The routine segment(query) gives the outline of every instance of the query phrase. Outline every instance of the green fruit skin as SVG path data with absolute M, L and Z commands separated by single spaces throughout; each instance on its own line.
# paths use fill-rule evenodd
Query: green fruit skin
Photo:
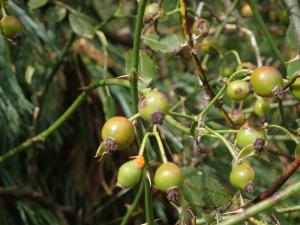
M 240 148 L 244 148 L 249 145 L 253 144 L 256 139 L 259 138 L 266 140 L 266 135 L 265 131 L 261 127 L 251 126 L 247 123 L 246 123 L 238 130 L 236 140 L 237 138 L 237 144 Z
M 300 155 L 300 144 L 298 144 L 295 149 L 295 158 L 299 157 Z
M 275 68 L 270 66 L 263 66 L 255 69 L 252 74 L 251 77 L 250 81 L 254 91 L 258 96 L 265 97 L 271 97 L 273 89 L 278 86 L 282 86 L 283 82 L 283 80 L 282 76 L 279 71 Z
M 237 188 L 242 189 L 244 189 L 248 183 L 252 183 L 254 181 L 255 177 L 255 173 L 251 166 L 249 164 L 245 163 L 241 163 L 233 168 L 230 174 L 230 180 L 231 184 Z
M 21 34 L 22 28 L 22 26 L 18 19 L 16 17 L 7 15 L 8 16 L 4 16 L 1 20 L 1 28 L 4 35 L 9 38 L 13 38 Z
M 156 112 L 160 112 L 164 114 L 166 114 L 167 113 L 169 109 L 169 105 L 167 97 L 162 93 L 158 91 L 154 90 L 149 92 L 148 92 L 143 96 L 141 98 L 138 105 L 138 110 L 140 114 L 141 117 L 145 120 L 149 122 L 152 122 L 152 114 Z
M 167 163 L 164 163 L 156 170 L 154 178 L 154 182 L 156 187 L 160 190 L 164 192 L 168 191 L 171 187 L 181 187 L 183 183 L 183 176 L 180 168 L 175 164 L 170 162 L 165 162 Z
M 216 49 L 214 47 L 218 48 L 218 44 L 217 41 L 213 38 L 215 37 L 209 36 L 208 36 L 203 39 L 201 44 L 200 45 L 200 50 L 201 50 L 206 54 L 211 54 L 215 53 Z
M 295 82 L 291 85 L 290 89 L 292 94 L 296 99 L 300 100 L 300 78 L 296 78 Z
M 257 116 L 261 117 L 266 116 L 269 111 L 270 111 L 270 104 L 268 102 L 261 98 L 258 98 L 255 103 L 254 106 L 254 111 Z
M 129 147 L 133 142 L 135 138 L 135 134 L 134 129 L 130 121 L 125 117 L 114 117 L 110 119 L 104 124 L 104 125 L 102 129 L 102 139 L 105 140 L 109 138 L 113 139 L 117 142 L 119 151 L 120 150 Z
M 229 98 L 236 100 L 242 100 L 246 98 L 250 92 L 249 84 L 245 81 L 241 80 L 237 80 L 230 82 L 227 87 L 226 92 Z
M 117 180 L 117 184 L 123 188 L 129 188 L 133 186 L 139 182 L 142 173 L 142 169 L 138 167 L 134 159 L 125 163 L 119 168 Z
M 231 119 L 234 123 L 234 124 L 239 125 L 241 125 L 245 123 L 246 117 L 245 119 L 245 114 L 240 110 L 234 110 L 233 112 L 229 113 L 229 115 Z

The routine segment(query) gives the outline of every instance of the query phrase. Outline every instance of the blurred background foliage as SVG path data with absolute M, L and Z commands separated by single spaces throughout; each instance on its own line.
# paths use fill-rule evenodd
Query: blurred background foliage
M 134 22 L 137 9 L 136 0 L 71 0 L 67 1 L 45 0 L 8 0 L 4 2 L 7 13 L 15 16 L 22 22 L 23 30 L 21 37 L 16 41 L 7 40 L 0 32 L 0 150 L 1 154 L 16 146 L 26 139 L 37 134 L 52 124 L 58 116 L 62 114 L 81 92 L 78 88 L 89 85 L 93 80 L 99 80 L 128 74 L 131 65 Z M 117 168 L 131 156 L 137 153 L 137 147 L 113 154 L 100 163 L 93 157 L 100 141 L 100 131 L 104 121 L 115 115 L 131 116 L 131 101 L 129 88 L 113 86 L 99 88 L 91 92 L 88 98 L 64 124 L 43 142 L 36 143 L 28 150 L 2 163 L 0 169 L 0 225 L 23 224 L 27 225 L 82 224 L 119 224 L 136 193 L 136 187 L 128 191 L 121 190 L 115 187 Z M 199 87 L 193 64 L 180 49 L 184 41 L 177 0 L 162 0 L 163 16 L 153 25 L 144 25 L 140 58 L 140 72 L 144 80 L 140 85 L 155 87 L 168 95 L 172 104 L 178 103 L 178 109 L 188 114 L 197 114 L 209 103 L 204 91 Z M 162 129 L 165 144 L 169 157 L 179 164 L 196 166 L 211 175 L 208 187 L 222 193 L 224 201 L 220 202 L 203 200 L 201 190 L 194 191 L 200 200 L 199 214 L 208 213 L 202 208 L 213 209 L 225 205 L 229 200 L 236 201 L 235 190 L 230 186 L 228 177 L 231 167 L 231 158 L 223 144 L 210 138 L 202 138 L 203 149 L 199 152 L 193 148 L 194 140 L 165 123 Z M 257 40 L 263 62 L 280 68 L 285 75 L 284 69 L 274 55 L 266 38 L 253 17 L 241 16 L 241 9 L 244 3 L 241 1 L 228 19 L 228 23 L 238 27 L 233 29 L 225 28 L 217 40 L 217 48 L 224 53 L 232 49 L 238 52 L 243 62 L 256 64 L 256 58 L 248 36 L 241 32 L 239 27 L 244 27 L 252 31 Z M 293 28 L 288 19 L 288 10 L 282 1 L 278 0 L 255 1 L 287 62 L 297 54 Z M 290 160 L 289 158 L 270 155 L 269 162 L 258 159 L 253 160 L 257 174 L 257 194 L 277 178 Z M 154 217 L 162 224 L 174 224 L 181 214 L 181 224 L 188 217 L 187 213 L 178 214 L 176 207 L 169 204 L 163 194 L 153 189 L 153 203 Z M 227 0 L 205 1 L 201 16 L 209 21 L 212 36 L 218 29 L 233 1 Z M 223 63 L 217 53 L 212 53 L 206 64 L 210 81 L 216 91 L 222 86 L 222 67 L 236 67 L 234 57 L 228 57 Z M 273 225 L 273 219 L 267 215 L 275 215 L 281 224 L 299 224 L 299 213 L 280 214 L 273 209 L 259 217 Z M 279 149 L 286 154 L 293 155 L 294 145 L 290 140 L 268 139 L 270 148 Z M 217 129 L 226 127 L 217 110 L 212 108 L 207 119 L 208 124 Z M 140 224 L 144 222 L 143 202 L 133 214 L 132 224 Z M 275 123 L 280 122 L 280 116 L 275 106 L 268 116 L 268 121 Z M 285 108 L 289 118 L 299 118 L 299 106 Z M 198 5 L 201 1 L 190 1 L 189 7 L 191 19 L 195 19 Z M 250 118 L 255 117 L 251 112 L 254 96 L 243 103 Z M 233 101 L 224 100 L 228 111 L 238 107 Z M 287 205 L 300 204 L 296 197 L 288 201 Z M 149 153 L 152 159 L 158 159 L 155 149 Z M 295 127 L 295 120 L 288 120 L 287 125 Z M 233 141 L 233 136 L 229 134 L 225 137 Z M 295 101 L 289 95 L 286 101 Z M 221 183 L 224 189 L 215 188 Z M 292 179 L 299 179 L 298 173 Z M 271 135 L 279 135 L 274 131 Z

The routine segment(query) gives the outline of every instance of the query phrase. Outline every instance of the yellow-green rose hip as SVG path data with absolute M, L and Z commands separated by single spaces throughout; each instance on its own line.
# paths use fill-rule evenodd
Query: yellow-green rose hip
M 145 120 L 149 122 L 157 124 L 161 124 L 163 121 L 164 116 L 168 113 L 169 108 L 169 104 L 168 99 L 164 94 L 156 90 L 152 90 L 144 94 L 140 99 L 138 105 L 138 110 L 141 117 Z
M 251 166 L 250 165 L 245 163 L 241 163 L 241 164 L 235 166 L 232 170 L 230 174 L 230 180 L 231 184 L 237 188 L 242 189 L 243 189 L 249 184 L 253 183 L 255 178 L 255 173 Z
M 262 66 L 256 68 L 251 75 L 250 81 L 253 89 L 254 93 L 262 97 L 270 97 L 272 96 L 275 89 L 283 85 L 283 79 L 281 74 L 276 68 L 269 66 Z
M 18 19 L 16 17 L 8 15 L 7 15 L 3 17 L 0 22 L 1 24 L 1 29 L 4 35 L 8 38 L 12 38 L 16 37 L 20 35 L 22 30 L 22 26 Z
M 133 142 L 135 138 L 135 134 L 133 126 L 129 120 L 125 117 L 123 117 L 118 116 L 110 119 L 105 123 L 102 129 L 102 139 L 105 141 L 110 140 L 115 141 L 117 145 L 117 149 L 120 150 L 129 147 Z
M 183 175 L 180 168 L 175 164 L 170 162 L 166 162 L 166 163 L 161 164 L 157 170 L 156 170 L 154 178 L 154 183 L 156 187 L 160 190 L 164 192 L 168 191 L 171 188 L 180 188 L 183 182 Z

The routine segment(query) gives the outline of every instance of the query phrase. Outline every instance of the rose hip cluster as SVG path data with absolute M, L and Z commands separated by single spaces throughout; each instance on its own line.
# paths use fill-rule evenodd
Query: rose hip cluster
M 125 117 L 113 117 L 105 123 L 102 129 L 102 136 L 105 152 L 110 153 L 117 150 L 121 150 L 129 147 L 134 142 L 135 136 L 134 127 L 131 121 Z M 138 109 L 138 115 L 148 122 L 154 125 L 161 125 L 165 116 L 168 112 L 169 108 L 168 100 L 166 96 L 157 90 L 151 90 L 143 95 L 139 100 Z M 174 163 L 168 162 L 163 162 L 158 168 L 154 176 L 154 184 L 156 188 L 164 192 L 170 193 L 179 189 L 183 182 L 183 176 L 180 167 Z M 139 154 L 138 156 L 134 156 L 133 159 L 123 164 L 119 169 L 117 180 L 118 187 L 129 188 L 135 185 L 140 179 L 143 173 L 143 169 L 145 165 L 144 156 Z
M 229 98 L 235 101 L 241 101 L 245 99 L 253 93 L 256 95 L 256 100 L 253 106 L 254 113 L 259 117 L 265 117 L 270 109 L 268 98 L 282 99 L 287 88 L 284 84 L 283 78 L 279 71 L 273 67 L 269 66 L 262 66 L 256 68 L 251 74 L 250 79 L 238 79 L 231 81 L 227 84 L 226 93 Z M 267 139 L 267 135 L 263 127 L 246 120 L 246 116 L 240 110 L 236 110 L 229 114 L 234 123 L 240 127 L 236 132 L 236 144 L 241 152 L 263 152 Z M 124 117 L 113 117 L 104 124 L 102 131 L 103 147 L 106 153 L 110 153 L 117 150 L 121 150 L 127 148 L 134 142 L 135 136 L 134 127 L 131 120 Z M 168 98 L 163 94 L 156 90 L 152 90 L 145 93 L 140 99 L 138 105 L 138 114 L 134 119 L 140 117 L 154 126 L 158 126 L 162 124 L 166 115 L 169 111 L 169 105 Z M 183 184 L 184 178 L 180 167 L 173 163 L 169 162 L 162 155 L 162 163 L 156 171 L 154 177 L 154 184 L 157 189 L 167 193 L 170 200 L 178 200 L 178 190 Z M 242 158 L 241 160 L 234 161 L 232 170 L 230 174 L 230 182 L 237 188 L 242 189 L 250 193 L 254 191 L 255 172 L 251 165 L 250 161 Z M 143 173 L 145 162 L 142 151 L 138 153 L 140 154 L 124 164 L 119 169 L 117 181 L 118 185 L 124 188 L 129 188 L 138 183 Z M 299 90 L 299 78 L 296 82 L 290 86 L 291 93 L 298 99 L 300 99 Z

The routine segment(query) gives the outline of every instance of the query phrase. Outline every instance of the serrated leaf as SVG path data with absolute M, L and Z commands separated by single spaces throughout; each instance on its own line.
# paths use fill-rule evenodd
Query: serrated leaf
M 71 27 L 74 32 L 80 36 L 81 36 L 92 39 L 94 36 L 94 29 L 93 27 L 84 17 L 77 13 L 72 13 L 70 14 L 69 15 L 69 20 Z
M 44 16 L 44 18 L 47 22 L 51 23 L 55 23 L 59 22 L 63 20 L 67 14 L 67 12 L 66 8 L 56 5 L 56 6 L 48 8 Z
M 184 39 L 180 36 L 173 34 L 167 35 L 163 37 L 161 37 L 155 34 L 149 34 L 151 35 L 143 36 L 144 43 L 153 50 L 155 51 L 159 51 L 163 53 L 168 53 L 176 51 L 184 42 Z
M 29 0 L 28 3 L 29 8 L 34 9 L 40 8 L 41 7 L 45 5 L 48 1 L 49 0 Z
M 295 72 L 299 71 L 300 69 L 300 60 L 297 60 L 293 61 L 289 63 L 288 62 L 287 71 L 287 78 L 290 79 L 294 76 Z
M 184 184 L 182 188 L 183 197 L 188 201 L 195 212 L 198 213 L 204 209 L 207 210 L 214 209 L 222 207 L 226 205 L 231 201 L 228 195 L 224 190 L 219 182 L 215 177 L 215 176 L 208 171 L 200 171 L 196 168 L 192 167 L 183 167 L 182 170 L 184 177 Z
M 145 80 L 149 83 L 150 83 L 152 79 L 156 78 L 157 72 L 157 68 L 153 60 L 144 52 L 140 51 L 139 65 L 139 69 L 138 74 Z M 125 68 L 127 73 L 129 73 L 132 66 L 133 53 L 132 51 L 128 51 L 125 55 L 125 60 L 126 64 Z

